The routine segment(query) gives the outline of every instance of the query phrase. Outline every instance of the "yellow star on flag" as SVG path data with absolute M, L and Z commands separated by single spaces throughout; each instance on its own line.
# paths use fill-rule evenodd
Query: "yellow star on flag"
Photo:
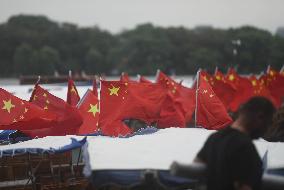
M 7 101 L 3 100 L 4 106 L 1 108 L 8 111 L 9 114 L 10 112 L 12 107 L 13 108 L 16 106 L 12 104 L 11 99 L 10 99 Z
M 89 108 L 88 112 L 92 113 L 95 118 L 96 114 L 96 113 L 100 112 L 99 111 L 97 103 L 96 105 L 90 104 L 90 110 Z
M 234 75 L 232 74 L 230 75 L 229 76 L 229 80 L 233 81 L 234 79 Z
M 121 87 L 116 87 L 112 85 L 112 88 L 108 88 L 110 92 L 109 96 L 110 95 L 114 95 L 118 96 L 118 92 L 120 88 Z
M 42 95 L 45 97 L 47 97 L 47 94 L 45 93 Z
M 253 87 L 254 86 L 256 86 L 256 81 L 254 79 L 252 82 Z

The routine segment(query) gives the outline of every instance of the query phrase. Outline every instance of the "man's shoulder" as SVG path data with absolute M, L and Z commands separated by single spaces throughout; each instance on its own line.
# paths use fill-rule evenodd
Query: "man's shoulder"
M 250 137 L 247 135 L 229 126 L 229 127 L 226 128 L 218 131 L 214 133 L 209 137 L 210 141 L 221 141 L 224 143 L 229 144 L 233 144 L 239 146 L 253 146 L 253 143 Z

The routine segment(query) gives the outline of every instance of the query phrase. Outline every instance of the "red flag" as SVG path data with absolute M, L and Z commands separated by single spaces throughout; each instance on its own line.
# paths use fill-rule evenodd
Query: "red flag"
M 278 103 L 274 97 L 273 97 L 268 89 L 263 82 L 260 81 L 262 80 L 258 80 L 254 75 L 249 78 L 252 84 L 253 88 L 254 96 L 260 96 L 265 97 L 271 101 L 274 105 L 275 107 L 279 107 L 281 104 Z
M 172 106 L 176 108 L 176 109 L 180 108 L 182 110 L 176 111 L 177 115 L 179 112 L 183 113 L 185 119 L 185 123 L 189 123 L 192 119 L 192 115 L 195 109 L 195 90 L 190 88 L 185 87 L 175 81 L 160 71 L 158 76 L 157 79 L 157 83 L 163 86 L 163 87 L 167 92 L 173 96 L 172 99 L 172 103 L 176 104 Z M 178 107 L 176 106 L 179 105 Z M 179 117 L 181 116 L 176 116 Z
M 201 71 L 200 74 L 205 77 L 204 79 L 209 82 L 214 92 L 222 102 L 228 111 L 229 109 L 230 103 L 231 103 L 235 96 L 236 90 L 235 86 L 227 82 L 225 78 L 221 72 L 220 71 L 216 71 L 215 74 L 215 76 L 211 76 L 207 73 L 205 71 Z
M 123 72 L 122 72 L 120 77 L 120 81 L 123 82 L 130 82 L 131 80 L 127 73 Z
M 160 115 L 160 117 L 157 124 L 159 128 L 178 127 L 186 127 L 186 123 L 185 114 L 183 111 L 182 105 L 179 100 L 178 102 L 176 99 L 172 94 L 168 93 L 163 104 L 161 108 Z
M 139 82 L 142 83 L 153 83 L 151 81 L 147 79 L 143 76 L 139 75 Z
M 55 114 L 45 112 L 44 110 L 39 107 L 17 97 L 8 92 L 1 88 L 0 89 L 0 107 L 1 105 L 0 114 L 0 128 L 3 129 L 12 129 L 17 130 L 32 129 L 43 128 L 53 123 L 56 118 Z
M 77 109 L 76 107 L 73 107 L 69 105 L 63 100 L 51 94 L 46 90 L 42 88 L 38 85 L 36 85 L 32 94 L 31 101 L 34 104 L 44 109 L 46 112 L 56 114 L 57 116 L 56 121 L 56 125 L 48 127 L 48 128 L 40 130 L 41 131 L 26 131 L 29 135 L 34 136 L 48 136 L 46 135 L 53 136 L 58 135 L 76 134 L 78 128 L 82 123 L 82 119 L 81 115 Z
M 68 80 L 68 84 L 67 99 L 67 103 L 73 106 L 76 106 L 79 101 L 80 101 L 80 97 L 77 90 L 73 80 L 70 77 Z
M 266 76 L 266 83 L 267 87 L 271 94 L 274 99 L 275 99 L 276 103 L 276 107 L 280 107 L 283 101 L 284 95 L 284 76 L 282 75 L 278 72 L 274 70 L 270 67 Z
M 216 76 L 214 76 L 216 80 L 220 81 L 224 81 L 225 80 L 225 76 L 222 74 L 224 73 L 222 73 L 218 70 L 216 68 L 215 74 L 214 75 Z
M 235 86 L 237 92 L 235 94 L 233 101 L 231 102 L 229 107 L 231 111 L 236 112 L 241 104 L 245 103 L 247 101 L 252 97 L 254 96 L 253 88 L 252 84 L 248 78 L 242 77 L 237 74 L 235 70 L 231 69 L 230 69 L 226 77 L 229 84 L 230 84 L 233 86 Z
M 199 75 L 198 87 L 197 92 L 196 123 L 199 126 L 201 126 L 208 129 L 214 129 L 214 130 L 223 128 L 230 124 L 232 121 L 231 117 L 228 114 L 223 104 L 220 100 L 216 95 L 209 84 L 204 78 Z
M 107 135 L 113 136 L 124 135 L 133 131 L 127 127 L 122 121 L 126 119 L 138 119 L 150 124 L 153 122 L 158 121 L 160 112 L 161 106 L 165 98 L 165 94 L 163 89 L 160 85 L 156 84 L 152 84 L 132 82 L 110 81 L 101 81 L 101 92 L 99 125 L 103 133 Z
M 232 68 L 229 68 L 227 75 L 225 76 L 225 80 L 232 85 L 233 85 L 237 86 L 239 82 L 239 76 L 236 71 Z
M 78 130 L 78 134 L 82 135 L 91 134 L 92 134 L 98 131 L 99 110 L 99 103 L 98 99 L 91 90 L 88 90 L 83 97 L 81 101 L 78 106 L 78 108 L 83 118 L 83 122 L 79 129 Z

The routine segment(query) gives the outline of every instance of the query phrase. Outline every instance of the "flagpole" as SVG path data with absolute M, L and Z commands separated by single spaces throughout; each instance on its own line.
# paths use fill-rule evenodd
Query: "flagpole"
M 42 76 L 38 75 L 38 79 L 35 84 L 34 88 L 31 95 L 29 102 L 32 102 L 33 99 L 35 94 L 35 91 L 37 87 L 38 86 L 41 79 L 41 77 Z
M 269 74 L 270 69 L 271 71 L 271 66 L 269 64 L 266 71 L 267 74 Z
M 280 73 L 283 73 L 284 71 L 284 66 L 283 64 L 280 70 Z
M 157 82 L 158 78 L 158 77 L 160 73 L 160 69 L 159 70 L 158 68 L 156 73 L 155 80 L 156 84 L 158 81 Z
M 196 98 L 195 96 L 196 99 L 195 104 L 196 102 L 195 111 L 195 128 L 198 126 L 196 125 L 197 123 L 197 107 L 198 99 L 197 101 L 198 97 L 199 85 L 199 83 L 200 70 L 201 70 L 200 68 L 197 72 L 196 83 Z
M 36 83 L 36 85 L 38 85 L 41 79 L 41 76 L 39 74 L 38 79 Z
M 69 70 L 69 75 L 68 73 L 70 80 L 72 77 L 72 72 L 73 71 Z
M 218 67 L 216 65 L 214 73 L 216 75 L 218 71 Z
M 140 82 L 141 76 L 140 74 L 137 74 L 137 81 Z

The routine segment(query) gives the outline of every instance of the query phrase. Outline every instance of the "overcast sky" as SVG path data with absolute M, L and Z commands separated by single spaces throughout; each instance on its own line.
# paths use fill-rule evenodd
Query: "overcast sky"
M 284 0 L 0 0 L 0 23 L 6 22 L 11 15 L 22 14 L 39 14 L 48 16 L 50 19 L 61 22 L 71 22 L 81 26 L 92 26 L 97 25 L 104 29 L 116 33 L 124 29 L 130 29 L 141 23 L 150 22 L 156 25 L 163 26 L 184 26 L 190 28 L 200 25 L 210 25 L 223 28 L 236 27 L 243 25 L 252 25 L 275 32 L 278 26 L 284 26 Z

